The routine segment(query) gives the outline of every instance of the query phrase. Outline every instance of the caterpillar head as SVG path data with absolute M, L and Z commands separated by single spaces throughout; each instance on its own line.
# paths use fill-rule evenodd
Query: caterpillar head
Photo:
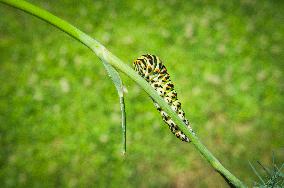
M 143 55 L 136 59 L 133 63 L 134 70 L 138 72 L 139 74 L 147 80 L 149 81 L 149 79 L 152 80 L 151 78 L 155 75 L 155 77 L 159 74 L 161 70 L 166 70 L 160 59 L 156 56 L 155 55 L 145 54 L 147 55 Z

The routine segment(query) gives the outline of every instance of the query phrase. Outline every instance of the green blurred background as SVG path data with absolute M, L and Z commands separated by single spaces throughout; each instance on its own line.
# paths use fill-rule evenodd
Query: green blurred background
M 0 177 L 1 187 L 205 187 L 228 187 L 223 180 L 209 165 L 190 144 L 182 143 L 171 134 L 154 107 L 150 98 L 132 81 L 126 75 L 121 75 L 128 92 L 125 97 L 127 112 L 127 158 L 121 157 L 121 135 L 119 101 L 116 91 L 101 62 L 91 51 L 62 32 L 34 17 L 0 3 L 0 162 L 1 166 Z M 279 1 L 261 1 L 253 0 L 231 1 L 221 0 L 216 3 L 209 1 L 121 1 L 35 1 L 30 1 L 73 24 L 101 42 L 111 51 L 129 65 L 134 59 L 143 54 L 150 53 L 158 55 L 167 66 L 187 116 L 201 140 L 228 169 L 250 186 L 256 178 L 247 161 L 259 160 L 265 165 L 270 165 L 273 150 L 278 164 L 284 162 L 284 116 L 283 112 L 284 102 L 283 67 L 284 4 Z

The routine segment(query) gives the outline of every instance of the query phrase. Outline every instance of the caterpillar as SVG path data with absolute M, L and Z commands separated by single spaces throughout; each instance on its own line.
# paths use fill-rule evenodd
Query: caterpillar
M 177 97 L 177 93 L 174 89 L 174 86 L 171 80 L 166 68 L 158 56 L 147 54 L 136 59 L 133 63 L 134 70 L 147 81 L 168 104 L 177 114 L 181 119 L 187 126 L 189 130 L 193 133 L 193 131 L 190 125 L 188 120 L 185 118 L 185 114 L 181 107 L 181 103 L 179 101 Z M 174 122 L 162 108 L 152 99 L 156 108 L 160 113 L 164 122 L 168 125 L 169 128 L 174 135 L 181 140 L 186 142 L 190 142 L 189 138 L 182 132 Z

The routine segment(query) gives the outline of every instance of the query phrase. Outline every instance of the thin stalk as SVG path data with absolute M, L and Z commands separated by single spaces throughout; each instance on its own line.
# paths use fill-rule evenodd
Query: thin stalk
M 82 43 L 93 51 L 102 61 L 106 61 L 117 69 L 124 73 L 135 82 L 148 93 L 173 120 L 184 133 L 189 137 L 193 144 L 200 153 L 211 165 L 214 169 L 224 177 L 226 181 L 230 183 L 234 187 L 246 187 L 242 182 L 225 168 L 211 153 L 201 142 L 196 135 L 192 134 L 182 120 L 178 116 L 171 108 L 144 79 L 137 74 L 134 70 L 124 63 L 117 57 L 110 52 L 101 44 L 97 41 L 67 22 L 55 16 L 47 11 L 42 9 L 27 2 L 22 0 L 0 0 L 2 2 L 13 7 L 20 9 L 41 19 L 53 25 L 66 33 Z
M 123 155 L 126 155 L 126 123 L 125 108 L 124 97 L 119 96 L 120 100 L 121 113 L 122 123 L 121 122 L 122 126 L 122 151 Z

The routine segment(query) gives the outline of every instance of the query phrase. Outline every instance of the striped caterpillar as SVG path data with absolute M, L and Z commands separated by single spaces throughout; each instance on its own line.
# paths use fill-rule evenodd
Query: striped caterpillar
M 148 82 L 157 92 L 171 107 L 178 115 L 181 119 L 187 126 L 190 131 L 193 132 L 191 127 L 188 121 L 185 117 L 185 114 L 181 107 L 181 104 L 177 98 L 177 94 L 175 90 L 174 91 L 174 86 L 171 80 L 166 68 L 158 57 L 154 55 L 146 54 L 148 55 L 143 55 L 137 59 L 133 62 L 134 70 Z M 186 142 L 190 142 L 189 138 L 183 133 L 163 109 L 153 100 L 155 106 L 160 113 L 164 121 L 169 127 L 171 131 L 175 136 L 181 140 Z

